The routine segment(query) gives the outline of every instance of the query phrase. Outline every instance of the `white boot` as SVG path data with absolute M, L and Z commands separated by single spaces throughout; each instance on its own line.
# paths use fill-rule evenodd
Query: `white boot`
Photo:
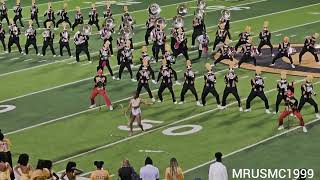
M 153 101 L 151 102 L 155 102 L 156 101 L 155 98 L 150 99 Z
M 276 56 L 274 55 L 276 54 L 272 53 L 272 57 Z
M 271 113 L 269 109 L 267 109 L 264 111 L 268 114 L 270 114 Z
M 240 112 L 243 112 L 243 108 L 241 106 L 239 109 Z
M 136 82 L 138 80 L 132 79 L 131 80 L 132 82 Z
M 291 64 L 291 66 L 294 70 L 295 69 L 295 65 L 293 64 Z
M 97 107 L 96 106 L 96 104 L 92 104 L 94 105 L 90 105 L 89 108 L 90 109 Z
M 275 64 L 273 63 L 268 66 L 275 66 Z
M 282 125 L 278 127 L 278 130 L 283 130 L 284 129 L 283 125 Z
M 159 103 L 162 103 L 162 101 L 160 100 L 156 101 Z
M 198 106 L 204 106 L 199 102 L 201 101 L 197 101 L 196 104 Z
M 177 101 L 175 101 L 174 104 L 177 104 Z
M 245 112 L 251 112 L 251 108 L 247 109 L 245 109 Z
M 308 132 L 306 127 L 304 126 L 302 127 L 303 131 L 304 132 L 306 132 L 304 133 Z

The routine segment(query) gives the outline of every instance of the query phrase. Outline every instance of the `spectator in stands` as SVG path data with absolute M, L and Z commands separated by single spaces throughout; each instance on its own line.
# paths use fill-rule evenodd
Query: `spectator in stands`
M 4 155 L 4 162 L 8 162 L 11 168 L 12 166 L 13 168 L 12 161 L 12 157 L 10 149 L 11 147 L 11 143 L 9 139 L 4 137 L 4 135 L 1 131 L 1 128 L 0 131 L 0 153 L 3 153 Z M 11 173 L 11 179 L 14 179 L 14 174 L 12 170 Z
M 228 180 L 228 176 L 226 167 L 222 164 L 222 153 L 220 152 L 216 152 L 218 153 L 215 153 L 216 162 L 210 165 L 209 172 L 209 176 L 208 174 L 209 180 Z
M 11 180 L 10 174 L 12 174 L 12 169 L 9 163 L 7 162 L 5 162 L 5 158 L 6 158 L 4 153 L 0 153 L 0 179 L 3 180 Z
M 66 176 L 68 180 L 76 180 L 76 176 L 82 173 L 83 173 L 83 171 L 76 168 L 76 163 L 71 161 L 72 162 L 68 162 L 66 167 L 66 171 L 61 175 L 61 179 L 64 180 L 65 180 L 65 176 Z
M 177 158 L 171 158 L 170 163 L 170 165 L 167 169 L 166 167 L 165 175 L 165 179 L 168 180 L 184 180 L 184 177 L 182 169 L 180 168 L 176 159 Z
M 122 161 L 122 165 L 120 169 L 119 167 L 118 173 L 119 179 L 122 180 L 128 180 L 139 179 L 139 178 L 134 169 L 130 164 L 129 160 L 126 159 Z
M 159 171 L 157 167 L 153 166 L 153 162 L 151 158 L 149 157 L 147 157 L 145 161 L 145 166 L 140 169 L 140 179 L 143 180 L 159 180 Z
M 31 179 L 29 180 L 37 180 L 48 179 L 52 179 L 52 178 L 54 175 L 55 179 L 59 179 L 59 178 L 55 173 L 51 171 L 52 167 L 52 161 L 48 160 L 43 160 L 39 159 L 37 165 L 36 170 L 33 171 L 31 175 Z
M 103 169 L 104 162 L 102 161 L 94 161 L 94 165 L 96 166 L 96 170 L 91 173 L 90 180 L 109 180 L 110 178 L 109 172 L 108 171 Z
M 32 172 L 33 168 L 32 167 L 29 163 L 29 158 L 28 154 L 20 154 L 20 155 L 17 162 L 18 163 L 17 166 L 14 167 L 14 172 L 20 177 L 19 180 L 29 180 L 31 177 Z

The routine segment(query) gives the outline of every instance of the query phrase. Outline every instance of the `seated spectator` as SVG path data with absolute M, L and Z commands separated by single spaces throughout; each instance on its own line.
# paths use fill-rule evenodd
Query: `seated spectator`
M 31 177 L 32 171 L 32 167 L 29 163 L 29 156 L 26 154 L 20 154 L 19 158 L 17 164 L 18 162 L 17 166 L 14 167 L 14 172 L 20 177 L 19 180 L 29 180 Z
M 209 172 L 209 176 L 208 174 L 209 180 L 228 180 L 228 176 L 226 167 L 222 164 L 222 153 L 220 152 L 216 152 L 218 153 L 215 153 L 216 162 L 210 165 Z
M 118 171 L 118 175 L 120 180 L 128 180 L 139 179 L 139 178 L 134 169 L 130 164 L 129 159 L 128 161 L 127 159 L 122 161 L 122 166 Z
M 149 157 L 147 157 L 145 161 L 145 166 L 140 169 L 140 179 L 143 180 L 159 180 L 159 171 L 157 167 L 153 166 L 153 162 L 151 158 Z
M 5 162 L 5 157 L 4 153 L 0 153 L 0 180 L 11 180 L 10 174 L 12 173 L 12 169 L 9 163 L 7 162 Z
M 4 135 L 1 131 L 1 128 L 0 131 L 0 153 L 3 153 L 4 155 L 4 162 L 8 162 L 11 168 L 12 166 L 13 168 L 12 161 L 12 157 L 10 149 L 11 147 L 11 143 L 9 139 L 4 137 Z M 11 173 L 11 179 L 14 179 L 14 174 L 12 170 Z
M 67 176 L 67 179 L 70 180 L 76 180 L 76 176 L 82 173 L 83 173 L 83 171 L 76 168 L 76 163 L 74 162 L 68 162 L 66 167 L 66 171 L 61 175 L 61 179 L 64 180 L 65 180 L 65 176 Z
M 177 158 L 171 158 L 170 162 L 170 166 L 166 169 L 165 174 L 165 179 L 168 180 L 184 180 L 184 177 L 182 169 L 180 168 L 176 159 Z
M 104 162 L 102 161 L 94 161 L 94 165 L 96 166 L 96 170 L 91 173 L 90 180 L 109 180 L 110 178 L 109 172 L 103 169 Z
M 54 176 L 56 180 L 60 178 L 53 172 L 51 172 L 52 166 L 52 161 L 48 160 L 43 160 L 39 159 L 37 165 L 36 170 L 33 171 L 31 175 L 31 179 L 29 180 L 40 180 L 53 179 Z

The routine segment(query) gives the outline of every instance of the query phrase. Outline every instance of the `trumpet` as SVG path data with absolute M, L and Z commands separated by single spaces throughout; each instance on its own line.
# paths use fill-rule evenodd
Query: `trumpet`
M 159 5 L 155 3 L 154 3 L 152 4 L 148 7 L 148 9 L 149 15 L 158 16 L 160 15 L 161 9 Z
M 223 9 L 221 12 L 221 16 L 222 14 L 221 19 L 227 20 L 230 20 L 231 18 L 231 11 L 227 9 Z
M 177 8 L 177 14 L 181 16 L 185 16 L 188 12 L 188 9 L 186 5 L 184 4 L 180 4 Z

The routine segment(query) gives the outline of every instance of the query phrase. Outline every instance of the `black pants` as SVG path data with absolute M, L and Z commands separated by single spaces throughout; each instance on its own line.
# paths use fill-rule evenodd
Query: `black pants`
M 243 41 L 239 40 L 235 46 L 235 51 L 237 51 L 239 46 L 244 45 L 242 44 L 246 44 L 246 41 Z
M 72 29 L 74 32 L 75 27 L 81 24 L 83 24 L 83 20 L 75 20 L 74 24 L 72 25 Z
M 3 46 L 4 51 L 6 51 L 6 49 L 5 38 L 4 37 L 0 39 L 1 42 Z
M 209 87 L 205 85 L 203 89 L 201 97 L 202 101 L 202 103 L 205 107 L 206 103 L 206 98 L 209 93 L 211 93 L 216 99 L 218 105 L 220 105 L 220 100 L 219 95 L 215 88 L 216 87 Z
M 58 28 L 59 24 L 60 24 L 64 22 L 68 23 L 70 28 L 71 26 L 72 28 L 72 25 L 69 19 L 69 18 L 65 19 L 59 19 L 57 23 L 56 24 L 56 28 Z
M 277 114 L 279 110 L 279 106 L 282 101 L 285 101 L 286 97 L 285 95 L 281 95 L 278 93 L 276 101 L 276 112 Z
M 110 43 L 109 47 L 111 55 L 113 55 L 113 47 L 112 43 L 113 39 L 110 35 L 110 38 L 104 40 L 104 43 L 107 41 L 111 42 Z
M 257 49 L 260 54 L 261 52 L 261 48 L 266 45 L 270 47 L 271 55 L 273 52 L 273 46 L 270 41 L 260 41 L 260 44 L 258 45 L 258 49 Z
M 224 43 L 225 42 L 225 38 L 221 39 L 223 38 L 217 38 L 217 36 L 214 42 L 213 49 L 214 52 L 216 48 L 216 46 L 220 43 Z
M 285 57 L 289 58 L 291 64 L 293 64 L 293 61 L 291 55 L 289 55 L 286 53 L 279 52 L 273 59 L 272 62 L 272 64 L 274 64 L 276 60 L 280 58 Z
M 104 70 L 104 64 L 106 66 L 109 71 L 110 75 L 113 76 L 113 72 L 110 65 L 109 60 L 104 61 L 100 60 L 99 63 L 99 67 L 98 65 L 97 71 L 100 69 Z
M 77 45 L 76 48 L 76 61 L 79 62 L 80 60 L 80 54 L 83 50 L 84 51 L 87 57 L 88 61 L 91 61 L 90 54 L 88 49 L 88 45 L 85 43 L 81 45 Z
M 183 54 L 183 55 L 187 61 L 188 60 L 189 60 L 188 52 L 188 48 L 186 47 L 180 47 L 177 49 L 173 49 L 173 55 L 176 59 L 178 56 L 178 55 Z
M 4 18 L 9 26 L 9 23 L 10 25 L 8 15 L 6 13 L 5 15 L 1 15 L 0 18 L 1 23 L 3 20 Z
M 117 54 L 117 61 L 118 65 L 120 65 L 120 61 L 122 54 L 123 49 L 118 49 Z
M 148 45 L 149 45 L 149 41 L 148 40 L 152 31 L 154 28 L 155 27 L 149 27 L 151 28 L 147 28 L 145 36 L 145 44 Z
M 255 66 L 256 66 L 256 58 L 253 56 L 244 54 L 241 58 L 239 62 L 238 63 L 239 68 L 240 67 L 242 63 L 250 61 L 253 61 Z
M 57 26 L 56 25 L 55 20 L 54 19 L 50 20 L 51 19 L 46 19 L 43 23 L 44 27 L 47 28 L 46 22 L 47 23 L 48 22 L 52 22 L 53 23 L 53 27 Z
M 14 23 L 17 24 L 17 20 L 19 20 L 21 27 L 25 27 L 24 26 L 22 22 L 22 17 L 18 15 L 15 15 L 13 19 Z
M 98 20 L 93 22 L 94 21 L 89 20 L 88 24 L 91 26 L 94 24 L 97 28 L 99 32 L 100 30 L 99 21 Z
M 224 55 L 220 55 L 218 59 L 216 59 L 214 63 L 215 65 L 225 59 L 229 59 L 229 60 L 233 61 L 233 57 L 228 55 L 222 56 Z
M 204 28 L 200 27 L 196 26 L 197 27 L 194 27 L 192 35 L 192 46 L 196 45 L 195 44 L 195 40 L 196 42 L 197 37 L 203 34 L 202 29 Z M 200 26 L 202 26 L 201 24 Z
M 158 92 L 158 97 L 160 101 L 163 101 L 163 98 L 162 94 L 165 89 L 168 88 L 171 94 L 173 102 L 176 102 L 175 96 L 174 94 L 173 87 L 172 83 L 168 84 L 166 84 L 162 82 L 160 85 Z
M 126 61 L 120 63 L 119 72 L 119 79 L 121 79 L 122 73 L 125 67 L 126 69 L 127 67 L 128 72 L 129 71 L 131 79 L 133 78 L 132 69 L 131 71 L 131 67 L 130 64 L 131 66 L 130 62 Z
M 53 55 L 56 55 L 53 45 L 53 41 L 45 41 L 43 42 L 42 53 L 44 57 L 46 54 L 46 50 L 49 45 L 51 51 Z
M 222 99 L 222 106 L 226 106 L 226 100 L 228 96 L 230 93 L 233 94 L 236 99 L 238 103 L 238 106 L 241 107 L 241 101 L 236 87 L 226 87 L 224 90 L 223 96 Z
M 309 97 L 311 98 L 306 98 L 303 96 L 301 96 L 299 103 L 298 109 L 300 112 L 302 108 L 306 102 L 307 102 L 314 107 L 315 111 L 315 113 L 318 113 L 318 106 L 316 102 L 315 102 L 313 98 Z
M 60 55 L 63 56 L 63 48 L 65 47 L 67 50 L 69 56 L 71 56 L 71 52 L 69 44 L 69 42 L 60 42 L 62 41 L 59 42 L 60 46 Z
M 35 20 L 38 27 L 39 28 L 40 27 L 38 19 L 38 15 L 31 15 L 31 20 L 34 21 Z
M 246 101 L 246 109 L 248 109 L 252 106 L 250 106 L 251 102 L 255 97 L 259 97 L 260 99 L 264 101 L 265 105 L 265 108 L 268 109 L 269 109 L 269 105 L 267 97 L 265 95 L 264 91 L 257 91 L 251 90 L 251 91 Z
M 137 96 L 139 96 L 142 89 L 142 87 L 144 87 L 148 94 L 150 98 L 153 98 L 153 96 L 148 83 L 140 83 L 139 81 L 138 86 L 136 92 Z
M 36 52 L 37 55 L 38 53 L 38 49 L 36 41 L 36 39 L 27 39 L 25 46 L 25 53 L 28 54 L 29 52 L 29 47 L 31 44 L 34 48 Z
M 184 101 L 184 97 L 185 95 L 188 91 L 189 89 L 195 97 L 196 101 L 198 101 L 198 97 L 194 84 L 192 85 L 186 83 L 185 82 L 181 91 L 180 98 L 182 102 Z
M 19 37 L 13 38 L 14 37 L 9 37 L 8 48 L 9 54 L 11 52 L 11 48 L 13 44 L 17 44 L 15 45 L 17 46 L 20 53 L 22 52 L 21 45 L 20 47 Z
M 163 56 L 165 53 L 165 44 L 160 45 L 156 44 L 155 45 L 155 58 L 156 62 L 158 62 L 159 56 L 160 49 Z
M 319 62 L 319 59 L 317 53 L 316 55 L 316 50 L 313 48 L 309 48 L 308 50 L 305 46 L 300 53 L 299 56 L 299 62 L 300 64 L 302 60 L 302 56 L 307 52 L 310 52 L 314 57 L 316 62 Z

